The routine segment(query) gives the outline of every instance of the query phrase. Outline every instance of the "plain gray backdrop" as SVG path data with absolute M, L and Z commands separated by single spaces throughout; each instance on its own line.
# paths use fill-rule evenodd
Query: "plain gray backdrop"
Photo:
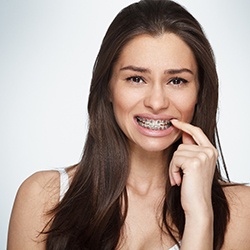
M 1 119 L 0 126 L 1 136 L 0 157 L 1 171 L 0 194 L 0 226 L 0 249 L 6 249 L 6 238 L 9 219 L 15 195 L 21 183 L 34 172 L 42 170 L 68 166 L 77 163 L 80 159 L 85 137 L 87 124 L 86 105 L 93 64 L 104 34 L 108 26 L 117 13 L 124 7 L 134 1 L 124 0 L 89 1 L 81 0 L 44 0 L 40 1 L 32 0 L 21 1 L 15 0 L 0 0 L 0 111 Z M 212 0 L 208 1 L 194 0 L 179 0 L 201 23 L 214 49 L 220 80 L 220 96 L 218 122 L 222 146 L 232 181 L 245 182 L 250 182 L 249 157 L 248 159 L 250 134 L 249 124 L 250 84 L 250 31 L 249 0 Z

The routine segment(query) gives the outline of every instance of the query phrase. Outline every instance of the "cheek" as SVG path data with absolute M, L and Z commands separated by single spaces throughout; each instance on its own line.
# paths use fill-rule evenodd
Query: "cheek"
M 115 118 L 119 126 L 122 128 L 125 122 L 127 115 L 129 111 L 129 104 L 126 97 L 125 99 L 123 95 L 115 95 L 115 99 L 114 97 L 112 101 L 113 106 L 113 110 Z
M 136 92 L 131 90 L 127 88 L 114 88 L 112 92 L 112 101 L 114 113 L 117 120 L 123 120 L 123 122 L 131 113 L 133 111 L 140 100 L 140 96 Z
M 196 95 L 187 95 L 179 97 L 175 103 L 176 103 L 176 107 L 179 111 L 180 112 L 182 121 L 184 121 L 190 123 L 192 120 L 194 113 L 197 100 Z
M 191 104 L 188 108 L 187 106 L 187 110 L 186 108 L 185 113 L 184 118 L 186 122 L 190 123 L 192 120 L 194 115 L 196 103 L 195 101 L 192 106 Z
M 120 82 L 115 78 L 113 79 L 112 79 L 110 87 L 111 96 L 111 100 L 113 108 L 113 112 L 117 123 L 119 126 L 123 131 L 124 133 L 124 125 L 126 121 L 125 116 L 126 118 L 129 108 L 129 104 L 127 95 L 127 91 L 123 88 Z

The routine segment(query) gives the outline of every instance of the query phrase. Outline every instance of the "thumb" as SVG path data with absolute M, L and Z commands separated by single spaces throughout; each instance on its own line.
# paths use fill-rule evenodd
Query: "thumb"
M 182 135 L 182 140 L 183 144 L 196 144 L 192 136 L 185 132 L 183 132 Z

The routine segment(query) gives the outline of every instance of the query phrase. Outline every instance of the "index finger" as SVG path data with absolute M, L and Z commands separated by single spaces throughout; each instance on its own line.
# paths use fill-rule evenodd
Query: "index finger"
M 196 143 L 200 146 L 210 146 L 212 145 L 208 138 L 207 137 L 204 133 L 200 128 L 185 122 L 180 121 L 176 119 L 172 119 L 171 122 L 173 125 L 173 126 L 182 131 L 183 131 L 191 136 Z

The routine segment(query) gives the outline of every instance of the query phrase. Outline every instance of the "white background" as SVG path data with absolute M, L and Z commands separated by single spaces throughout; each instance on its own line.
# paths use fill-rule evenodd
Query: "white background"
M 1 171 L 0 194 L 0 249 L 6 249 L 6 237 L 9 218 L 14 198 L 19 185 L 30 175 L 35 172 L 41 170 L 67 166 L 78 162 L 82 151 L 86 130 L 86 106 L 92 67 L 104 34 L 111 21 L 120 9 L 134 1 L 124 0 L 89 1 L 81 0 L 45 0 L 41 1 L 29 0 L 24 1 L 12 0 L 0 0 L 0 132 L 0 157 Z M 235 181 L 244 182 L 250 182 L 250 175 L 248 155 L 250 134 L 249 130 L 250 56 L 250 19 L 249 14 L 250 4 L 249 0 L 212 0 L 208 1 L 194 0 L 179 0 L 201 23 L 214 49 L 220 78 L 220 101 L 219 124 L 222 146 L 231 178 Z

